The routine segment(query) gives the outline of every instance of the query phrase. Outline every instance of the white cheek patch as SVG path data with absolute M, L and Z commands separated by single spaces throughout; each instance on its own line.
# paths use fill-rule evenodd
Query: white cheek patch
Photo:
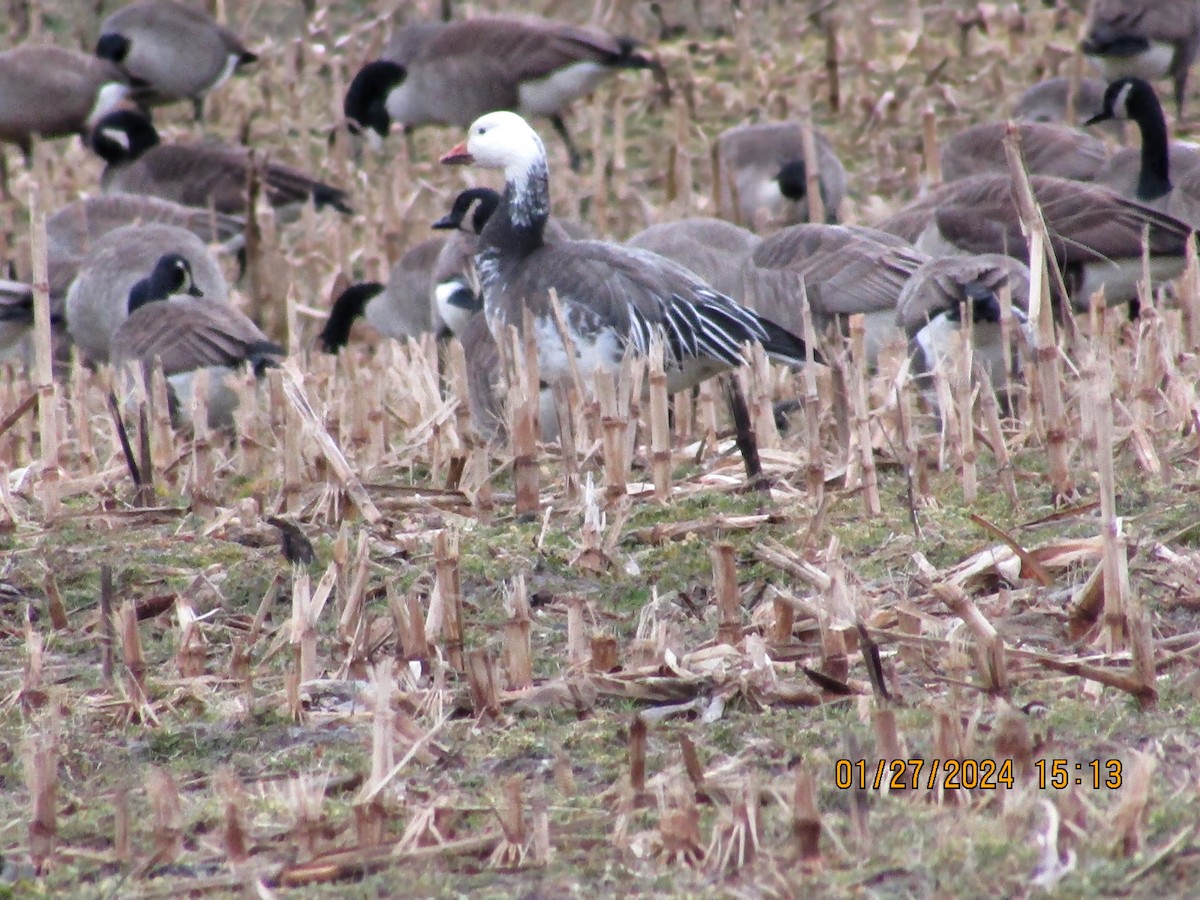
M 121 129 L 113 128 L 104 128 L 99 131 L 103 137 L 117 144 L 124 149 L 127 153 L 131 151 L 131 145 L 128 134 Z
M 130 95 L 130 88 L 126 85 L 115 81 L 102 86 L 97 93 L 95 102 L 86 120 L 86 124 L 90 127 L 116 108 Z
M 1122 86 L 1114 100 L 1112 112 L 1116 118 L 1129 119 L 1129 114 L 1127 106 L 1128 97 L 1132 89 L 1132 84 L 1126 84 Z

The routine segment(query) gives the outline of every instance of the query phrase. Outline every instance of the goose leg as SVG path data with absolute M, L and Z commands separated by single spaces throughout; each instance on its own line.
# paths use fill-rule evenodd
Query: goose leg
M 735 441 L 743 460 L 750 487 L 761 490 L 768 486 L 762 476 L 762 469 L 756 436 L 746 399 L 734 375 L 727 374 L 722 376 L 723 386 L 735 426 Z
M 565 122 L 560 114 L 556 114 L 550 117 L 552 125 L 563 141 L 568 151 L 572 171 L 580 171 L 582 164 L 582 156 L 574 144 L 566 127 Z
M 194 121 L 197 123 L 202 123 L 204 114 L 203 107 L 204 102 L 203 97 L 198 96 L 192 98 Z

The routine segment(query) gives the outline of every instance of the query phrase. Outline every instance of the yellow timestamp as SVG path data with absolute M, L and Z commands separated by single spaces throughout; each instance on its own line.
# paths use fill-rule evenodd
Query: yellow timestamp
M 976 759 L 881 759 L 873 766 L 863 759 L 853 760 L 843 758 L 835 761 L 835 787 L 839 789 L 881 790 L 885 787 L 891 791 L 943 788 L 947 790 L 997 790 L 1001 786 L 1012 788 L 1014 783 L 1012 760 Z
M 1039 788 L 1061 790 L 1065 789 L 1072 785 L 1091 788 L 1097 790 L 1103 787 L 1115 790 L 1121 788 L 1123 783 L 1123 763 L 1116 759 L 1094 759 L 1086 761 L 1074 762 L 1059 758 L 1042 758 L 1034 762 Z

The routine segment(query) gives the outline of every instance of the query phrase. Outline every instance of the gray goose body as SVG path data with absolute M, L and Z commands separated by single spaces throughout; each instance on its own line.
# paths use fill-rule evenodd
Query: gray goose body
M 1186 243 L 1191 231 L 1186 223 L 1097 185 L 1034 175 L 1030 181 L 1048 228 L 1052 248 L 1074 306 L 1085 310 L 1091 294 L 1103 284 L 1109 306 L 1127 302 L 1136 297 L 1136 283 L 1141 274 L 1142 232 L 1148 226 L 1152 278 L 1157 282 L 1175 277 L 1183 268 Z M 941 186 L 879 225 L 892 233 L 917 234 L 916 247 L 932 255 L 1002 253 L 1028 263 L 1028 247 L 1019 218 L 1011 179 L 1005 175 L 973 177 Z
M 1108 162 L 1110 154 L 1105 142 L 1075 128 L 1059 124 L 1026 122 L 1018 124 L 1018 133 L 1023 157 L 1028 173 L 1084 181 L 1092 181 Z M 1003 141 L 1009 124 L 1002 122 L 988 122 L 969 127 L 959 132 L 946 142 L 941 151 L 942 175 L 947 182 L 979 175 L 1008 173 L 1008 163 Z
M 148 368 L 159 359 L 172 393 L 177 421 L 189 421 L 195 388 L 196 374 L 203 370 L 208 373 L 207 420 L 210 427 L 227 427 L 233 425 L 233 413 L 237 406 L 237 393 L 227 379 L 248 368 L 256 375 L 279 363 L 286 352 L 272 341 L 244 314 L 233 306 L 206 298 L 184 295 L 161 299 L 135 308 L 115 331 L 110 343 L 110 356 L 114 366 L 134 362 Z
M 194 283 L 209 303 L 228 303 L 228 287 L 220 268 L 202 241 L 189 231 L 172 225 L 148 224 L 126 226 L 108 233 L 96 241 L 84 257 L 67 293 L 65 304 L 66 323 L 70 336 L 91 363 L 108 362 L 112 336 L 128 315 L 130 291 L 136 283 L 143 280 L 163 255 L 175 253 L 189 260 Z
M 1181 115 L 1188 74 L 1200 44 L 1200 5 L 1194 0 L 1098 0 L 1091 8 L 1081 49 L 1106 80 L 1111 81 L 1123 77 L 1134 77 L 1150 80 L 1169 77 L 1173 80 L 1177 112 Z
M 256 57 L 233 31 L 219 24 L 203 10 L 174 0 L 138 0 L 116 11 L 102 23 L 96 54 L 110 60 L 148 88 L 138 96 L 155 105 L 190 99 L 199 120 L 205 95 L 221 84 L 239 68 L 255 61 Z
M 795 364 L 804 360 L 803 341 L 709 287 L 690 271 L 656 254 L 597 241 L 544 242 L 543 235 L 549 207 L 549 187 L 544 147 L 535 132 L 516 114 L 496 111 L 473 123 L 468 139 L 445 156 L 442 162 L 470 162 L 505 170 L 506 184 L 500 206 L 483 230 L 476 258 L 486 313 L 494 334 L 510 325 L 521 329 L 524 311 L 528 308 L 536 334 L 541 378 L 550 382 L 571 378 L 568 353 L 575 355 L 580 373 L 586 378 L 601 370 L 616 371 L 627 346 L 640 355 L 648 352 L 653 338 L 660 338 L 666 355 L 669 391 L 679 391 L 741 363 L 741 346 L 748 341 L 761 342 L 770 354 Z M 552 290 L 559 297 L 572 346 L 565 348 L 554 325 L 549 296 Z
M 1080 78 L 1073 97 L 1071 93 L 1071 79 L 1059 76 L 1038 82 L 1025 89 L 1014 104 L 1012 114 L 1014 119 L 1030 122 L 1063 124 L 1073 126 L 1080 126 L 1102 106 L 1106 82 L 1097 78 Z M 1120 138 L 1124 130 L 1118 127 L 1112 129 L 1114 136 Z
M 868 357 L 873 362 L 879 349 L 895 329 L 895 307 L 906 282 L 928 258 L 901 239 L 874 229 L 851 226 L 806 224 L 789 227 L 765 239 L 752 253 L 743 266 L 746 303 L 791 331 L 802 331 L 802 313 L 798 301 L 802 291 L 808 298 L 814 329 L 819 333 L 834 324 L 845 332 L 848 315 L 864 314 Z
M 563 139 L 576 167 L 580 158 L 561 117 L 569 103 L 590 93 L 606 78 L 623 69 L 653 67 L 653 62 L 635 51 L 635 42 L 594 29 L 533 17 L 482 16 L 459 22 L 414 24 L 395 32 L 380 60 L 368 64 L 355 77 L 343 103 L 347 119 L 357 127 L 369 128 L 384 137 L 394 122 L 410 128 L 428 124 L 467 126 L 476 118 L 492 110 L 514 110 L 526 116 L 547 116 Z
M 723 219 L 707 218 L 692 218 L 678 221 L 659 223 L 648 227 L 625 242 L 627 246 L 649 251 L 673 260 L 693 272 L 718 291 L 741 302 L 747 302 L 743 296 L 742 265 L 763 239 L 750 231 Z
M 50 45 L 25 44 L 0 53 L 0 141 L 18 145 L 28 155 L 33 136 L 52 138 L 86 133 L 91 124 L 120 103 L 129 93 L 126 76 L 109 62 L 64 48 Z
M 58 348 L 65 352 L 67 341 L 63 311 L 67 292 L 92 244 L 107 233 L 125 225 L 144 223 L 160 223 L 186 228 L 206 243 L 236 241 L 244 227 L 243 220 L 186 207 L 156 198 L 117 195 L 87 197 L 66 204 L 46 219 L 47 255 L 52 323 Z M 4 295 L 4 308 L 0 311 L 4 337 L 0 338 L 0 359 L 4 354 L 3 347 L 9 347 L 10 354 L 17 345 L 24 344 L 33 331 L 32 291 L 27 283 L 32 279 L 29 239 L 25 236 L 14 249 L 15 273 L 23 282 L 1 282 L 9 287 L 0 290 Z
M 155 129 L 146 116 L 134 110 L 122 110 L 106 116 L 97 123 L 91 135 L 92 148 L 107 164 L 100 181 L 105 192 L 157 196 L 186 206 L 211 208 L 223 214 L 240 215 L 245 212 L 251 155 L 249 148 L 207 142 L 161 144 Z M 261 158 L 262 192 L 270 204 L 287 214 L 311 200 L 319 207 L 328 205 L 344 213 L 350 213 L 346 192 L 321 182 L 290 166 Z
M 718 182 L 718 210 L 721 217 L 755 230 L 761 226 L 775 228 L 809 221 L 802 127 L 797 121 L 739 126 L 723 131 L 718 137 L 714 149 Z M 837 222 L 839 209 L 847 194 L 847 174 L 835 151 L 824 135 L 814 132 L 821 196 L 827 222 Z

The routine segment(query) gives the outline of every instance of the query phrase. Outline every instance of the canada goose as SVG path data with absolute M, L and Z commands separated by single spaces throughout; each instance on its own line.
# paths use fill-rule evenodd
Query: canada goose
M 383 336 L 398 340 L 423 334 L 433 329 L 431 314 L 432 270 L 445 241 L 441 236 L 419 242 L 409 249 L 391 268 L 386 285 L 378 282 L 359 282 L 350 286 L 335 300 L 319 339 L 322 350 L 334 354 L 348 342 L 353 322 L 360 317 Z
M 1103 186 L 1035 175 L 1029 181 L 1046 222 L 1051 246 L 1074 307 L 1086 310 L 1091 295 L 1103 285 L 1108 306 L 1133 301 L 1142 270 L 1142 230 L 1149 231 L 1150 272 L 1154 282 L 1172 279 L 1183 270 L 1185 250 L 1191 229 L 1182 221 L 1122 196 Z M 885 224 L 901 220 L 909 227 L 919 220 L 925 223 L 914 246 L 932 255 L 1002 253 L 1028 263 L 1028 251 L 1010 178 L 1006 175 L 975 177 L 943 185 Z
M 741 269 L 744 261 L 763 240 L 759 236 L 748 230 L 723 219 L 697 217 L 652 225 L 627 240 L 627 246 L 649 251 L 673 260 L 693 272 L 719 292 L 743 303 Z
M 1079 78 L 1075 95 L 1071 97 L 1071 79 L 1060 76 L 1037 82 L 1021 93 L 1013 107 L 1012 116 L 1017 120 L 1078 126 L 1102 106 L 1106 82 L 1097 78 Z M 1122 137 L 1123 129 L 1119 129 L 1113 133 L 1118 138 Z
M 124 74 L 111 63 L 58 46 L 25 44 L 0 53 L 0 141 L 18 145 L 28 158 L 33 136 L 52 138 L 86 133 L 92 124 L 123 101 L 129 94 L 130 89 Z
M 716 176 L 718 180 L 718 208 L 720 216 L 755 230 L 762 225 L 775 228 L 809 221 L 802 125 L 796 121 L 737 126 L 719 134 L 714 148 Z M 822 202 L 827 222 L 837 222 L 840 207 L 847 194 L 847 174 L 828 139 L 814 130 Z
M 461 334 L 468 317 L 483 309 L 474 260 L 482 230 L 499 205 L 501 195 L 493 189 L 477 187 L 464 190 L 455 198 L 450 212 L 433 224 L 432 228 L 450 231 L 433 268 L 433 326 L 439 336 L 447 336 L 445 332 Z M 546 222 L 543 240 L 550 242 L 586 238 L 587 232 L 583 225 L 551 216 Z M 470 227 L 464 226 L 470 213 Z
M 78 273 L 69 288 L 65 302 L 65 316 L 69 335 L 92 363 L 109 361 L 109 346 L 113 334 L 128 314 L 130 295 L 134 290 L 148 290 L 149 286 L 137 288 L 165 255 L 175 254 L 187 260 L 193 283 L 209 303 L 228 303 L 228 288 L 221 270 L 201 240 L 188 230 L 166 224 L 136 224 L 122 227 L 108 233 L 96 240 L 81 261 Z
M 80 198 L 61 207 L 46 219 L 50 295 L 53 303 L 60 305 L 84 255 L 95 241 L 108 232 L 129 224 L 148 223 L 168 224 L 187 229 L 207 244 L 223 244 L 232 250 L 236 248 L 245 225 L 241 218 L 185 206 L 158 197 L 118 194 Z M 18 277 L 27 280 L 31 277 L 28 238 L 19 242 L 14 254 Z
M 408 128 L 434 123 L 463 127 L 490 110 L 506 109 L 548 118 L 568 149 L 572 168 L 578 168 L 582 159 L 566 128 L 563 113 L 571 102 L 592 92 L 602 80 L 622 69 L 655 68 L 655 63 L 635 50 L 636 42 L 597 30 L 539 18 L 477 17 L 466 21 L 409 25 L 395 32 L 380 59 L 369 63 L 356 74 L 344 99 L 344 112 L 353 131 L 369 128 L 384 138 L 395 121 Z
M 138 0 L 114 12 L 102 23 L 95 56 L 115 63 L 133 79 L 147 86 L 146 103 L 159 104 L 190 99 L 197 122 L 202 118 L 204 96 L 221 84 L 237 70 L 258 60 L 234 33 L 217 22 L 203 10 L 174 0 Z
M 1038 123 L 1022 122 L 1017 127 L 1022 153 L 1028 173 L 1085 181 L 1091 181 L 1109 160 L 1109 150 L 1104 142 L 1073 127 L 1056 123 Z M 985 122 L 960 131 L 944 144 L 941 151 L 942 174 L 946 181 L 954 181 L 973 176 L 1009 172 L 1004 143 L 1008 122 Z
M 573 377 L 567 354 L 573 352 L 579 373 L 588 380 L 599 370 L 617 371 L 627 347 L 645 355 L 656 338 L 663 342 L 669 392 L 680 391 L 742 363 L 742 344 L 759 341 L 770 355 L 798 366 L 805 358 L 804 341 L 711 288 L 686 269 L 656 254 L 600 241 L 544 241 L 549 208 L 548 170 L 544 145 L 534 130 L 516 113 L 501 111 L 487 114 L 471 124 L 468 136 L 441 159 L 444 164 L 468 163 L 504 170 L 506 183 L 500 205 L 484 228 L 476 258 L 486 313 L 493 332 L 511 325 L 520 329 L 527 309 L 537 334 L 541 378 L 550 384 Z M 568 351 L 559 335 L 550 306 L 550 291 L 556 292 L 574 348 Z
M 1086 34 L 1081 44 L 1082 51 L 1109 82 L 1122 77 L 1137 77 L 1149 80 L 1169 77 L 1173 79 L 1177 113 L 1181 116 L 1188 74 L 1200 43 L 1200 5 L 1194 0 L 1098 0 L 1091 8 Z
M 101 118 L 92 132 L 90 142 L 93 151 L 107 163 L 101 179 L 102 188 L 109 193 L 126 193 L 159 196 L 187 206 L 213 208 L 220 213 L 244 214 L 247 200 L 247 181 L 251 164 L 251 151 L 244 147 L 205 142 L 161 144 L 156 130 L 148 117 L 137 110 L 120 110 Z M 330 206 L 345 214 L 351 213 L 346 192 L 315 180 L 299 170 L 279 163 L 262 160 L 261 165 L 263 193 L 272 206 L 284 210 L 301 205 L 311 199 L 317 207 Z
M 231 305 L 205 298 L 193 279 L 191 265 L 186 257 L 172 252 L 158 259 L 148 276 L 133 286 L 127 299 L 127 315 L 112 334 L 108 354 L 115 367 L 134 361 L 147 368 L 159 359 L 175 401 L 171 409 L 185 422 L 191 410 L 195 375 L 200 369 L 209 371 L 208 422 L 211 428 L 232 425 L 238 396 L 225 379 L 233 371 L 248 366 L 257 377 L 265 368 L 277 365 L 286 352 L 270 340 L 247 316 Z
M 895 312 L 898 298 L 908 280 L 926 260 L 926 256 L 892 235 L 861 227 L 818 224 L 804 224 L 789 227 L 765 239 L 750 255 L 743 266 L 746 302 L 764 315 L 794 331 L 802 330 L 802 314 L 797 302 L 802 290 L 807 297 L 814 328 L 819 333 L 834 323 L 844 332 L 848 315 L 859 313 L 865 315 L 867 356 L 872 365 L 882 344 L 895 332 Z
M 986 371 L 993 386 L 999 391 L 1006 381 L 999 295 L 1005 285 L 1009 288 L 1014 316 L 1021 330 L 1025 329 L 1030 273 L 1025 263 L 998 253 L 974 256 L 953 256 L 927 260 L 906 282 L 897 303 L 896 323 L 906 334 L 919 384 L 929 394 L 928 374 L 951 354 L 954 334 L 961 329 L 968 316 L 972 319 L 973 360 Z M 1018 374 L 1019 357 L 1013 348 L 1009 355 L 1014 365 L 1013 374 Z
M 1200 168 L 1200 148 L 1169 141 L 1165 116 L 1153 87 L 1143 79 L 1122 77 L 1107 87 L 1101 110 L 1088 121 L 1088 125 L 1108 121 L 1134 120 L 1139 127 L 1142 143 L 1141 149 L 1127 148 L 1119 152 L 1098 175 L 1096 180 L 1127 196 L 1182 219 L 1195 226 L 1200 224 L 1200 194 L 1189 193 L 1188 186 L 1174 183 L 1181 176 Z
M 432 228 L 449 231 L 434 264 L 432 276 L 432 324 L 440 337 L 463 333 L 469 319 L 483 308 L 473 261 L 478 245 L 478 236 L 499 204 L 500 194 L 491 188 L 472 188 L 460 192 L 447 215 L 433 223 Z M 464 228 L 469 213 L 471 225 Z

